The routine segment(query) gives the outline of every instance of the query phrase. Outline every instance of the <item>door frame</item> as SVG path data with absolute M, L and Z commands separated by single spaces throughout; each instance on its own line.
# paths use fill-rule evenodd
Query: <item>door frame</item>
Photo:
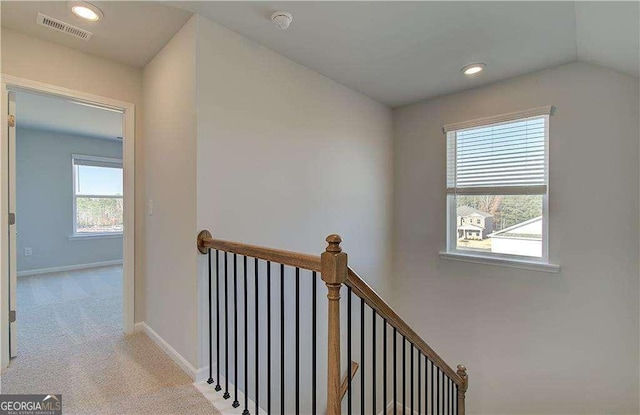
M 90 103 L 109 108 L 121 110 L 123 114 L 123 183 L 124 188 L 123 277 L 123 301 L 124 333 L 129 334 L 134 333 L 135 279 L 135 254 L 134 250 L 135 230 L 135 105 L 131 103 L 31 80 L 4 74 L 0 74 L 0 210 L 0 369 L 6 368 L 9 364 L 9 248 L 9 195 L 8 182 L 9 178 L 8 119 L 8 91 L 22 91 L 50 95 Z M 18 320 L 20 315 L 18 310 Z

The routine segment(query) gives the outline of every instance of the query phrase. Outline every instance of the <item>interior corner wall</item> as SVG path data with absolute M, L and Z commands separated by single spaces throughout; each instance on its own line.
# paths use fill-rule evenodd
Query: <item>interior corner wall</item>
M 394 217 L 396 252 L 392 304 L 448 363 L 465 363 L 469 371 L 468 412 L 479 414 L 579 414 L 594 413 L 624 414 L 639 413 L 639 271 L 638 267 L 639 233 L 639 112 L 638 79 L 585 63 L 574 63 L 487 86 L 394 109 Z M 554 274 L 439 259 L 438 252 L 445 248 L 446 196 L 446 141 L 441 128 L 446 124 L 542 106 L 555 105 L 558 111 L 550 120 L 550 163 L 549 234 L 551 262 L 561 264 L 560 274 Z
M 152 202 L 152 214 L 146 214 L 146 283 L 144 288 L 146 301 L 146 323 L 192 365 L 197 368 L 197 292 L 195 239 L 197 235 L 196 224 L 196 42 L 195 19 L 191 19 L 143 70 L 144 106 L 144 130 L 145 178 L 147 198 Z
M 17 268 L 19 275 L 34 271 L 52 269 L 69 266 L 82 265 L 121 261 L 123 257 L 123 236 L 103 238 L 85 238 L 72 240 L 68 237 L 73 234 L 73 201 L 74 197 L 72 164 L 72 154 L 79 154 L 122 159 L 122 141 L 65 134 L 28 128 L 18 127 L 16 137 L 16 216 L 18 232 L 17 237 Z M 32 255 L 26 256 L 23 251 L 27 247 L 32 248 Z
M 384 289 L 384 278 L 387 274 L 390 250 L 390 220 L 392 165 L 391 144 L 392 122 L 389 108 L 294 62 L 203 17 L 198 18 L 198 228 L 207 228 L 219 238 L 316 254 L 323 252 L 326 246 L 325 237 L 332 233 L 340 234 L 351 265 L 378 289 Z
M 326 235 L 337 233 L 343 237 L 343 249 L 349 256 L 349 264 L 378 290 L 385 294 L 391 251 L 390 221 L 392 170 L 392 120 L 389 108 L 294 62 L 203 17 L 198 17 L 197 49 L 198 110 L 197 215 L 198 229 L 208 229 L 218 238 L 319 255 L 326 248 Z M 205 256 L 200 256 L 201 306 L 206 307 Z M 206 363 L 206 321 L 201 321 L 201 362 Z M 327 306 L 319 302 L 318 338 L 323 338 L 321 331 L 326 329 L 321 311 Z M 309 408 L 311 397 L 305 387 L 300 396 L 300 408 Z M 286 388 L 294 388 L 293 365 L 287 365 Z M 301 296 L 310 293 L 310 276 L 301 280 Z M 300 350 L 310 350 L 310 336 L 302 336 Z M 300 377 L 304 380 L 310 377 L 308 366 L 302 365 Z M 302 307 L 300 321 L 308 321 L 309 308 Z M 266 395 L 267 377 L 261 379 L 261 397 Z M 326 383 L 319 379 L 317 393 L 322 397 Z M 245 383 L 241 369 L 237 380 L 230 374 L 231 382 Z M 320 353 L 317 366 L 322 368 L 327 356 Z M 285 307 L 294 306 L 292 296 L 285 300 Z M 278 367 L 280 358 L 271 356 L 272 365 Z M 293 320 L 286 319 L 287 330 L 293 330 Z M 260 361 L 266 362 L 266 349 L 262 348 Z M 280 408 L 279 397 L 274 397 L 273 408 Z M 284 277 L 286 281 L 293 281 L 292 271 Z
M 0 37 L 2 54 L 0 71 L 5 74 L 123 101 L 133 103 L 136 109 L 135 168 L 136 204 L 135 277 L 135 305 L 134 318 L 136 322 L 144 321 L 144 277 L 145 273 L 144 242 L 145 202 L 142 115 L 142 70 L 120 63 L 74 50 L 55 43 L 42 40 L 1 27 Z

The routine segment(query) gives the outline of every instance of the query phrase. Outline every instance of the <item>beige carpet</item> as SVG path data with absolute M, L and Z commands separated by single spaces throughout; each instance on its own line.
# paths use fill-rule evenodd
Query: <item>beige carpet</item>
M 121 320 L 112 315 L 120 313 L 121 301 L 104 293 L 93 295 L 94 288 L 100 286 L 106 290 L 118 285 L 108 278 L 118 279 L 117 272 L 102 271 L 91 276 L 92 281 L 84 280 L 77 275 L 53 275 L 51 280 L 41 280 L 48 276 L 32 277 L 18 288 L 21 311 L 26 314 L 19 331 L 19 355 L 1 377 L 1 393 L 62 393 L 63 414 L 102 415 L 112 414 L 123 415 L 161 414 L 172 415 L 216 415 L 220 413 L 192 385 L 192 380 L 145 335 L 141 333 L 126 337 L 120 330 Z M 47 292 L 47 286 L 56 293 L 67 297 L 67 301 L 58 302 L 55 295 L 45 295 L 27 305 L 28 295 Z M 84 288 L 78 291 L 78 282 Z

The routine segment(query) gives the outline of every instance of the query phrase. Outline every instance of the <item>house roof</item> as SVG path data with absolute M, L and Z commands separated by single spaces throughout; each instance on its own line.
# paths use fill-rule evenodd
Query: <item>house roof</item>
M 542 215 L 517 224 L 493 233 L 487 236 L 493 238 L 497 237 L 500 238 L 523 239 L 542 239 Z
M 467 206 L 461 206 L 457 208 L 457 215 L 460 216 L 470 216 L 475 215 L 487 218 L 488 217 L 493 217 L 492 215 L 474 208 Z

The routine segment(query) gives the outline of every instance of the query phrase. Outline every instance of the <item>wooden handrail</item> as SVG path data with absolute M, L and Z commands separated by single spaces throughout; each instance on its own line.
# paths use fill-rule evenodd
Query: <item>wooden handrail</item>
M 371 287 L 349 267 L 346 284 L 352 289 L 353 293 L 361 298 L 393 327 L 403 336 L 408 340 L 420 351 L 425 355 L 452 380 L 460 387 L 466 387 L 466 381 L 454 370 L 410 327 Z
M 327 288 L 328 309 L 327 316 L 328 328 L 327 407 L 327 415 L 340 415 L 342 398 L 345 391 L 345 383 L 341 382 L 340 357 L 340 288 L 344 284 L 351 288 L 353 293 L 364 300 L 364 301 L 422 353 L 426 356 L 457 385 L 458 415 L 465 415 L 465 395 L 468 385 L 468 379 L 465 366 L 459 365 L 456 372 L 361 278 L 347 264 L 347 256 L 340 247 L 341 239 L 338 235 L 331 235 L 326 238 L 328 245 L 324 253 L 320 256 L 305 254 L 215 239 L 206 229 L 198 234 L 197 244 L 198 250 L 205 255 L 209 249 L 214 249 L 308 270 L 319 272 Z M 358 369 L 357 363 L 351 362 L 350 374 L 351 378 Z
M 198 236 L 198 241 L 197 243 L 199 251 L 205 254 L 207 249 L 214 249 L 273 262 L 303 269 L 320 272 L 322 272 L 320 256 L 305 254 L 253 245 L 239 243 L 228 241 L 213 239 L 208 231 L 202 231 Z

